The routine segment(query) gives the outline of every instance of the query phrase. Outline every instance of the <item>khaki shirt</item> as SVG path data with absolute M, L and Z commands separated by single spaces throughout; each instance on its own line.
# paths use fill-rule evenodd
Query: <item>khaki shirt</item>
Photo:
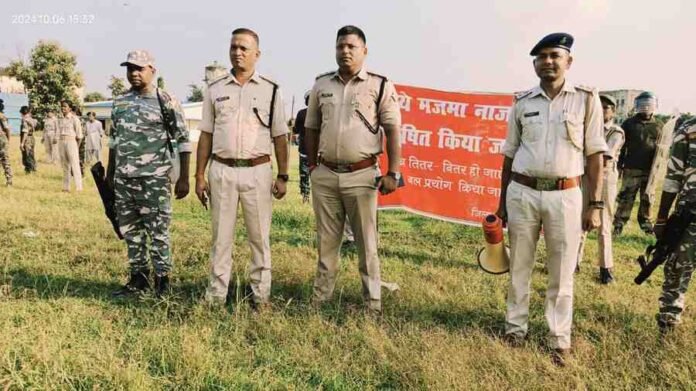
M 603 128 L 603 118 L 600 100 L 596 91 L 583 87 L 577 86 L 566 80 L 560 93 L 552 101 L 539 86 L 519 96 L 511 110 L 507 135 L 503 151 L 504 155 L 513 159 L 512 171 L 524 175 L 543 178 L 568 178 L 582 175 L 584 171 L 584 157 L 607 151 Z M 591 110 L 585 123 L 588 95 L 591 94 Z
M 277 90 L 274 104 L 272 129 L 268 128 L 273 87 L 275 83 L 255 72 L 247 83 L 241 85 L 231 72 L 212 81 L 204 93 L 202 113 L 202 121 L 198 129 L 213 135 L 212 153 L 222 158 L 248 159 L 271 154 L 272 150 L 272 138 L 284 135 L 289 132 L 286 122 L 281 91 Z
M 345 83 L 340 77 L 338 71 L 318 76 L 311 92 L 305 122 L 305 128 L 319 130 L 320 132 L 318 153 L 327 160 L 339 163 L 354 163 L 382 153 L 382 143 L 381 130 L 374 134 L 370 129 L 376 130 L 377 125 L 401 127 L 401 114 L 394 85 L 391 81 L 386 82 L 381 102 L 377 102 L 383 77 L 368 72 L 363 68 L 357 75 Z
M 82 124 L 80 120 L 73 112 L 67 115 L 69 116 L 64 117 L 59 120 L 59 136 L 64 137 L 68 137 L 83 138 Z
M 58 129 L 58 119 L 54 117 L 55 118 L 46 118 L 44 122 L 44 132 L 45 136 L 49 137 L 53 137 L 57 135 Z
M 623 129 L 612 121 L 609 123 L 604 123 L 604 134 L 608 148 L 605 154 L 605 156 L 612 160 L 615 163 L 618 159 L 623 145 L 625 140 L 625 135 Z

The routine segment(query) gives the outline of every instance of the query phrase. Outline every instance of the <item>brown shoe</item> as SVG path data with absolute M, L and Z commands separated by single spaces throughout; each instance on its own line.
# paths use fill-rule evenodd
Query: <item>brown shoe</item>
M 553 363 L 557 366 L 562 367 L 566 366 L 567 362 L 571 355 L 571 349 L 569 348 L 564 349 L 560 348 L 555 348 L 552 354 L 551 358 Z

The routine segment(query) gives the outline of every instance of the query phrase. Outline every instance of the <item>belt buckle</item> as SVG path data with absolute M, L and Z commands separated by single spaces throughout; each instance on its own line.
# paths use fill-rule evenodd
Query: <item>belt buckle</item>
M 348 173 L 353 171 L 350 169 L 350 165 L 344 165 L 338 164 L 340 165 L 336 165 L 336 167 L 333 171 L 337 173 Z
M 236 163 L 235 166 L 244 168 L 245 167 L 251 167 L 251 161 L 247 159 L 241 159 L 234 162 Z
M 536 189 L 540 191 L 548 191 L 557 190 L 557 184 L 558 180 L 557 179 L 545 178 L 536 178 Z

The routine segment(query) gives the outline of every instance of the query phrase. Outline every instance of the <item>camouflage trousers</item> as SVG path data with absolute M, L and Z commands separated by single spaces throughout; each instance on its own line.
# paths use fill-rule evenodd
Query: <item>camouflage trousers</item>
M 25 172 L 29 173 L 36 171 L 35 148 L 35 141 L 34 136 L 27 136 L 24 149 L 22 152 L 22 162 L 24 166 Z
M 657 318 L 659 323 L 670 325 L 674 325 L 678 324 L 685 305 L 685 295 L 690 281 L 696 265 L 696 224 L 692 223 L 688 228 L 684 238 L 681 242 L 677 256 L 667 261 L 664 266 L 664 274 L 665 278 L 662 288 L 662 292 L 659 299 L 659 312 Z
M 79 160 L 79 165 L 81 174 L 84 176 L 84 168 L 86 153 L 85 138 L 83 137 L 80 141 L 78 148 Z
M 310 175 L 308 162 L 306 154 L 299 154 L 300 188 L 300 192 L 303 197 L 309 197 L 310 191 Z
M 613 223 L 614 227 L 623 227 L 629 220 L 634 204 L 637 193 L 640 193 L 640 200 L 637 219 L 641 229 L 652 228 L 651 213 L 651 204 L 645 192 L 649 176 L 649 172 L 638 170 L 628 169 L 624 169 L 621 190 L 616 199 L 617 204 L 616 211 Z
M 161 276 L 169 273 L 172 268 L 169 227 L 171 219 L 171 191 L 169 177 L 152 176 L 148 177 L 127 178 L 115 177 L 115 208 L 117 212 L 119 225 L 127 245 L 128 257 L 131 274 L 149 270 L 147 238 L 150 238 L 149 255 L 157 275 Z
M 7 184 L 11 184 L 13 177 L 12 171 L 9 160 L 8 141 L 4 133 L 0 132 L 0 164 L 3 168 Z

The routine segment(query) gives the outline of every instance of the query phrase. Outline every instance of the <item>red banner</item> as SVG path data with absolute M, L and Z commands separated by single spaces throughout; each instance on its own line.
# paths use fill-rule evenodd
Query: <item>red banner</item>
M 401 171 L 404 177 L 406 186 L 387 196 L 380 196 L 379 203 L 380 208 L 402 208 L 418 214 L 454 222 L 479 225 L 484 216 L 496 211 L 500 194 L 500 178 L 503 158 L 502 149 L 505 138 L 508 118 L 513 99 L 513 94 L 455 93 L 397 85 L 402 116 L 401 143 L 402 148 Z M 381 154 L 380 167 L 386 167 L 386 154 Z

